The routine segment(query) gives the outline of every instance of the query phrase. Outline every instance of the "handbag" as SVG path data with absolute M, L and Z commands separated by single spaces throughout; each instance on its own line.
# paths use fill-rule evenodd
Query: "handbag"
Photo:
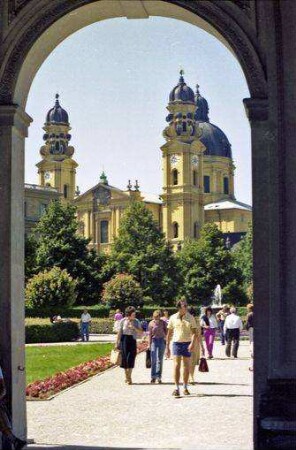
M 122 359 L 121 351 L 117 350 L 119 349 L 114 349 L 111 351 L 110 358 L 110 362 L 115 365 L 121 365 Z
M 151 367 L 151 353 L 150 349 L 147 349 L 146 352 L 146 368 L 150 369 Z
M 209 369 L 206 358 L 205 357 L 201 357 L 200 359 L 199 366 L 198 370 L 201 372 L 209 372 Z

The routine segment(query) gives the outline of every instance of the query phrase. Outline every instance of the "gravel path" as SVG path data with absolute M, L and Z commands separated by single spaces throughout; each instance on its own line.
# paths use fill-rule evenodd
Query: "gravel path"
M 172 379 L 173 362 L 169 359 L 164 362 L 163 385 L 150 385 L 150 371 L 144 368 L 144 353 L 137 358 L 137 366 L 133 375 L 134 384 L 130 386 L 123 384 L 123 369 L 115 368 L 93 378 L 87 382 L 60 395 L 51 401 L 41 402 L 28 402 L 28 418 L 29 438 L 34 439 L 36 443 L 28 448 L 39 448 L 75 450 L 113 448 L 171 448 L 207 450 L 252 450 L 252 374 L 248 371 L 249 361 L 248 342 L 242 342 L 239 351 L 239 360 L 225 359 L 223 347 L 216 341 L 214 351 L 215 359 L 209 361 L 210 372 L 205 374 L 196 371 L 197 385 L 190 387 L 191 396 L 178 399 L 171 397 L 173 388 Z

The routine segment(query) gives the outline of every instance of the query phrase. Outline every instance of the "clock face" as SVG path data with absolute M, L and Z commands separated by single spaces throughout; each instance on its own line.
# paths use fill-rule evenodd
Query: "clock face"
M 171 164 L 173 165 L 177 164 L 178 160 L 179 160 L 177 156 L 178 155 L 172 155 L 170 159 Z
M 193 156 L 192 159 L 192 165 L 197 166 L 198 166 L 198 157 L 197 156 Z
M 44 173 L 44 178 L 45 180 L 49 180 L 51 177 L 51 173 L 47 171 Z

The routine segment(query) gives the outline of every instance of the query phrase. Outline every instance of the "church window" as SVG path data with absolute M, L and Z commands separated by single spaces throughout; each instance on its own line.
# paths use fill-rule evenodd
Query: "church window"
M 174 169 L 172 172 L 172 177 L 173 185 L 178 185 L 178 173 L 177 169 Z
M 204 177 L 204 193 L 210 193 L 210 176 L 206 175 Z
M 65 184 L 64 186 L 63 193 L 65 199 L 69 198 L 68 197 L 68 185 Z
M 174 224 L 173 222 L 173 238 L 178 238 L 179 236 L 179 225 L 176 221 Z
M 100 241 L 103 245 L 104 244 L 109 242 L 109 222 L 106 220 L 102 220 L 100 223 Z
M 55 149 L 56 153 L 59 153 L 60 149 L 60 146 L 59 141 L 56 141 L 55 145 Z
M 198 222 L 195 222 L 194 225 L 194 231 L 193 229 L 194 238 L 197 238 L 198 236 L 199 226 Z
M 197 187 L 198 185 L 198 178 L 196 170 L 193 170 L 193 185 Z
M 224 177 L 223 180 L 223 190 L 224 194 L 229 194 L 229 179 L 228 177 Z
M 24 216 L 27 217 L 27 203 L 25 200 L 24 205 Z

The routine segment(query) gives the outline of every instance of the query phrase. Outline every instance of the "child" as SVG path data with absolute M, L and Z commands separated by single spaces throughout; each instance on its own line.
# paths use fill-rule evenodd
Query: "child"
M 114 322 L 113 331 L 116 333 L 118 333 L 120 328 L 120 323 L 123 318 L 123 314 L 122 314 L 120 309 L 117 309 L 114 316 Z

